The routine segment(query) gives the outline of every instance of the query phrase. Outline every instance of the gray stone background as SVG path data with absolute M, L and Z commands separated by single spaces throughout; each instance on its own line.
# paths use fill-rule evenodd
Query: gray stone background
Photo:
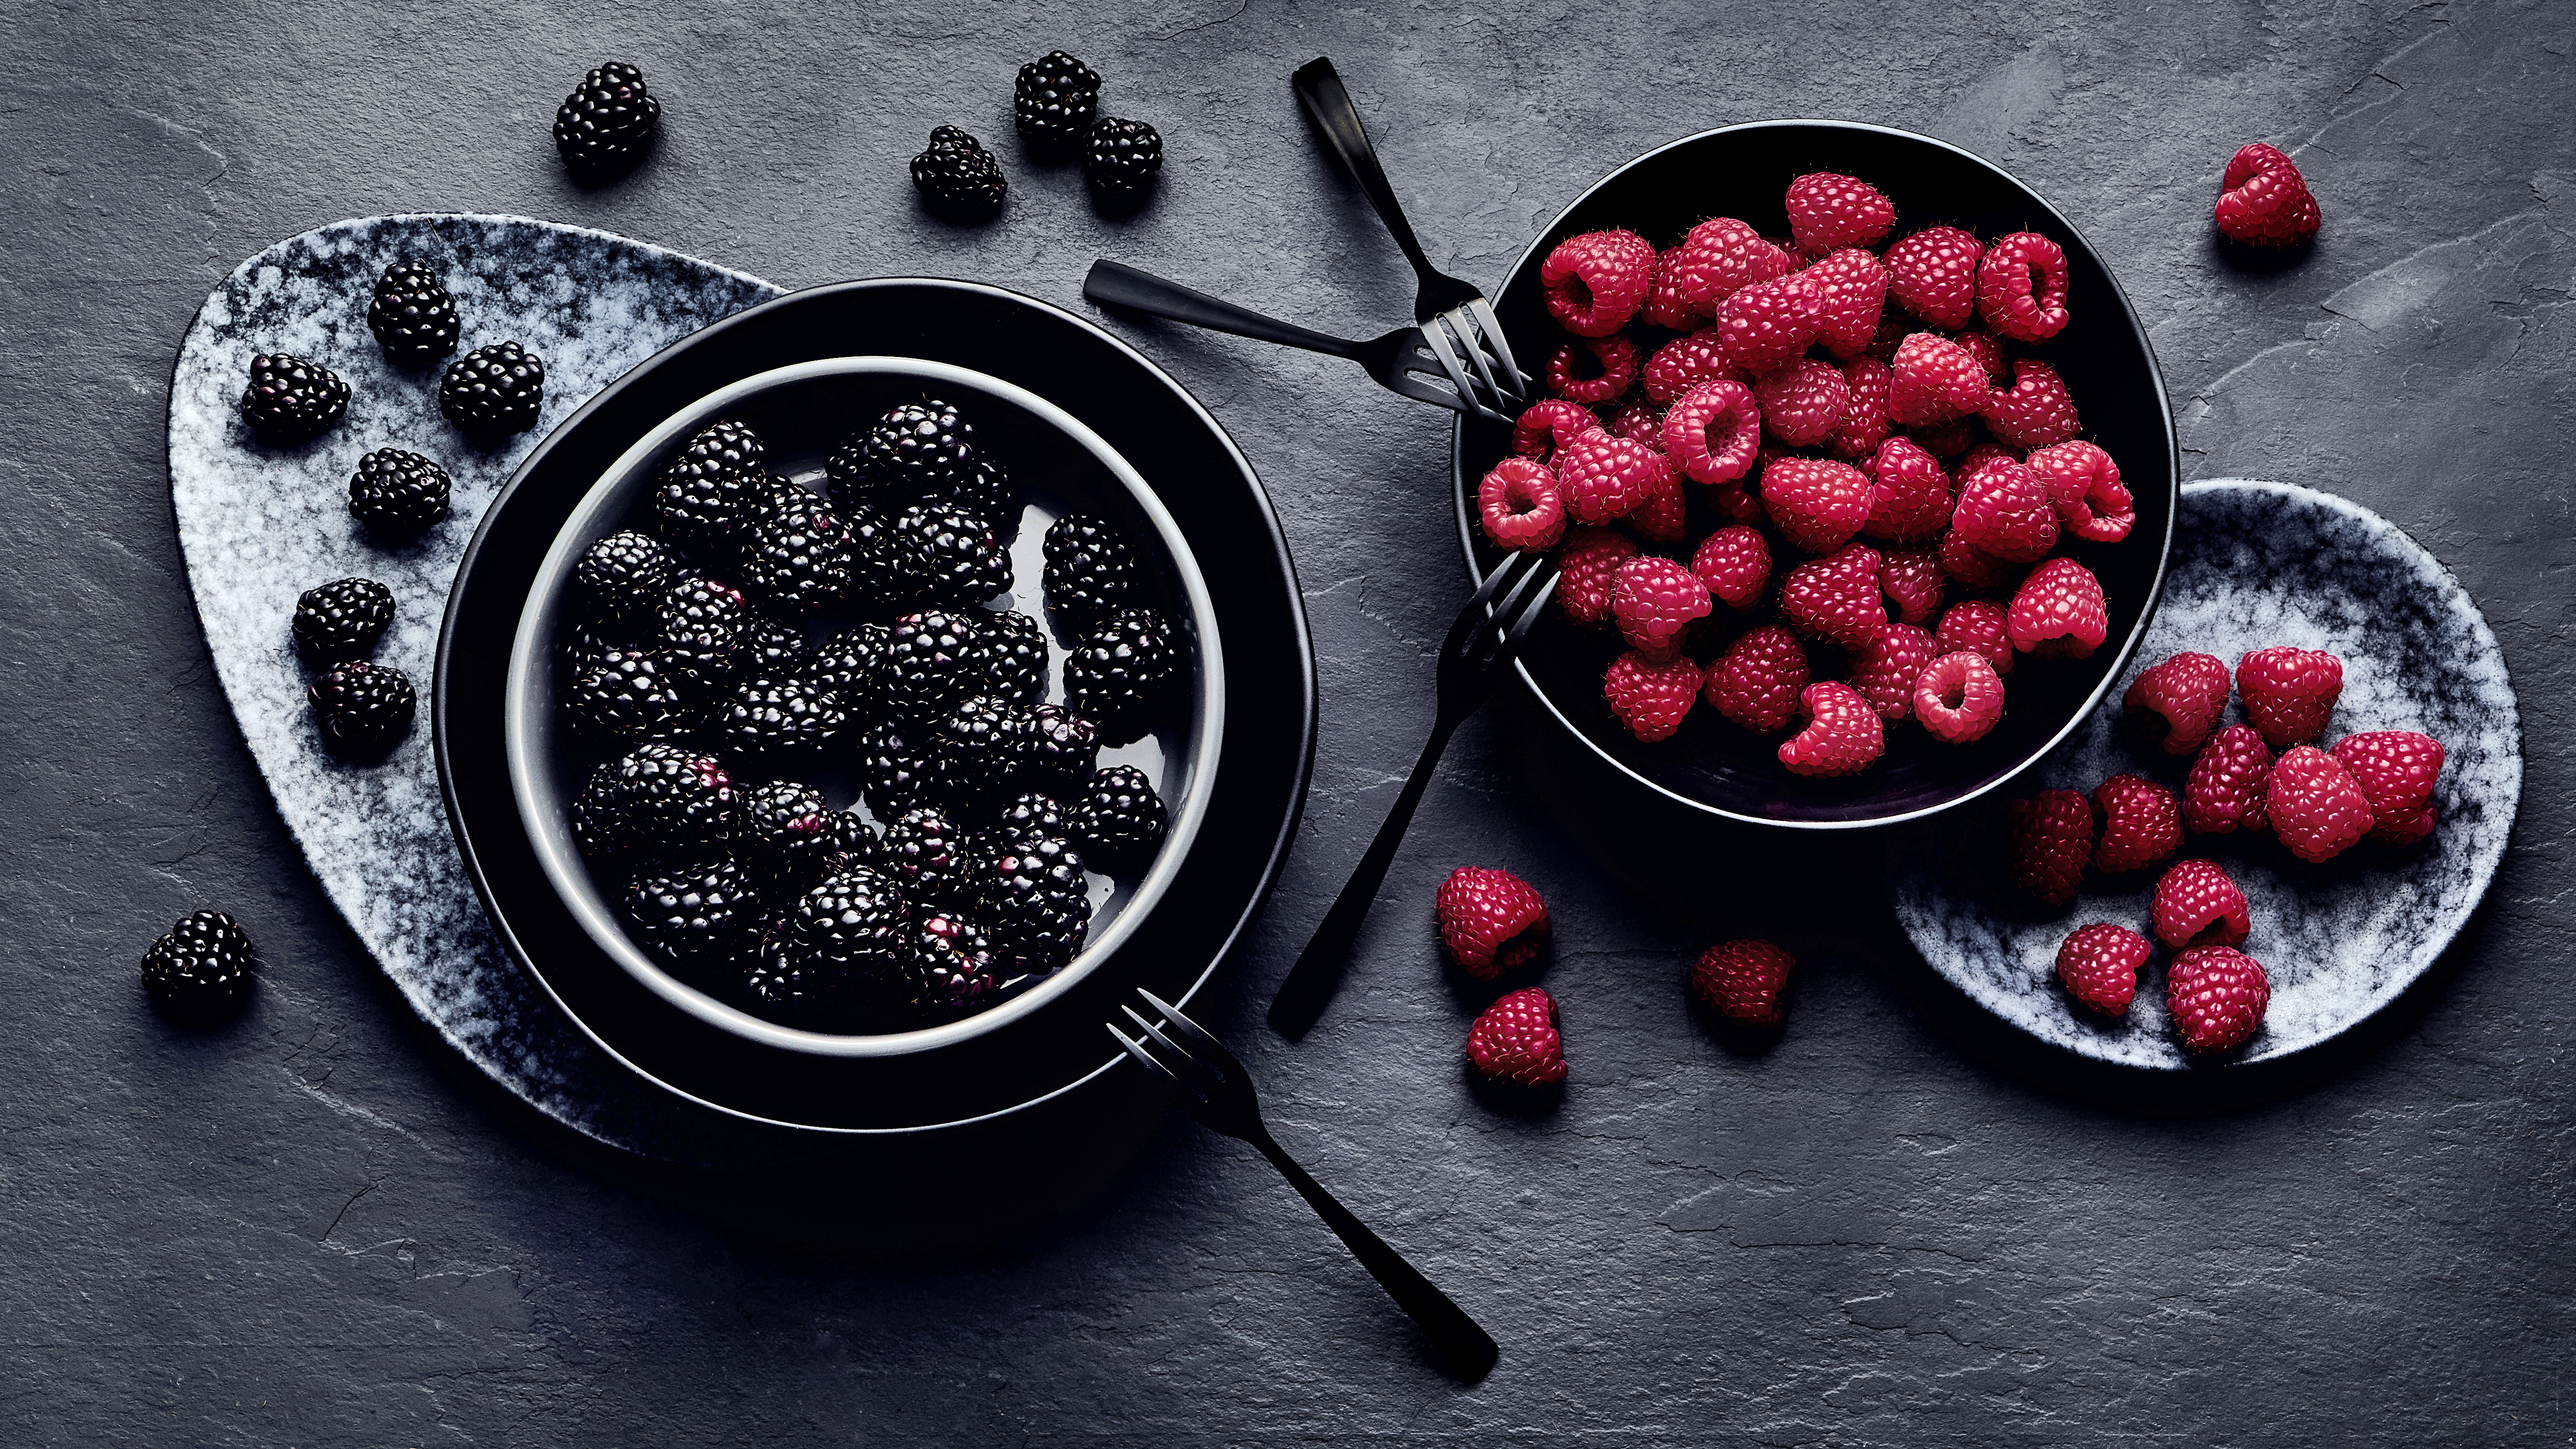
M 2570 488 L 2576 6 L 2534 4 L 1792 6 L 1099 4 L 1038 17 L 1027 6 L 6 4 L 0 26 L 0 718 L 12 760 L 0 777 L 0 1420 L 13 1443 L 451 1444 L 1537 1441 L 1808 1444 L 2568 1442 L 2571 1350 L 2568 960 Z M 608 227 L 794 285 L 912 270 L 990 279 L 1073 305 L 1082 268 L 1105 252 L 1309 324 L 1373 334 L 1408 312 L 1410 274 L 1303 130 L 1284 78 L 1314 53 L 1339 60 L 1437 262 L 1490 284 L 1543 222 L 1600 172 L 1679 133 L 1776 114 L 1849 117 L 1923 129 L 1986 153 L 2046 192 L 2096 241 L 2153 327 L 2192 476 L 2265 475 L 2341 491 L 2395 519 L 2458 571 L 2502 637 L 2522 696 L 2530 771 L 2517 844 L 2480 922 L 2393 1037 L 2339 1076 L 2268 1106 L 2173 1120 L 2055 1096 L 1926 1023 L 1903 953 L 1865 930 L 1793 930 L 1807 962 L 1787 1039 L 1765 1056 L 1725 1052 L 1682 1011 L 1678 975 L 1707 932 L 1737 924 L 1722 853 L 1696 893 L 1635 894 L 1568 837 L 1515 773 L 1525 725 L 1497 710 L 1462 735 L 1389 882 L 1405 902 L 1469 859 L 1522 871 L 1549 895 L 1576 1083 L 1553 1115 L 1501 1117 L 1469 1096 L 1452 1066 L 1467 1021 L 1417 921 L 1382 913 L 1326 1026 L 1294 1049 L 1257 1029 L 1257 1007 L 1356 856 L 1428 723 L 1428 656 L 1458 592 L 1441 420 L 1326 359 L 1118 324 L 1200 393 L 1262 470 L 1287 521 L 1323 659 L 1324 732 L 1303 840 L 1218 1017 L 1266 1081 L 1283 1140 L 1496 1331 L 1504 1364 L 1474 1389 L 1438 1378 L 1374 1287 L 1255 1157 L 1175 1119 L 1107 1189 L 1016 1235 L 926 1251 L 661 1183 L 527 1131 L 421 1033 L 328 908 L 274 816 L 213 681 L 179 571 L 161 450 L 170 354 L 197 301 L 241 256 L 313 224 L 376 211 L 503 210 Z M 1154 121 L 1170 147 L 1162 195 L 1132 220 L 1097 218 L 1073 173 L 1022 164 L 1006 116 L 1013 67 L 1061 44 L 1108 76 L 1110 109 Z M 242 916 L 266 956 L 259 1002 L 229 1031 L 179 1032 L 145 1009 L 131 963 L 171 918 L 213 904 Z M 545 138 L 553 107 L 583 68 L 634 58 L 668 104 L 665 146 L 639 176 L 595 192 L 568 186 Z M 2256 137 L 2293 150 L 2324 203 L 2320 245 L 2285 270 L 2231 269 L 2208 235 L 2217 169 Z M 997 143 L 1014 186 L 1000 223 L 962 232 L 918 214 L 902 166 L 932 125 L 953 120 Z

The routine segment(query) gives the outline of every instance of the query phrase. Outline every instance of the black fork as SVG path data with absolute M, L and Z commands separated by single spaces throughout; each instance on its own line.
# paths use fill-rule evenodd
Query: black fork
M 1161 1018 L 1161 1026 L 1131 1006 L 1121 1008 L 1145 1039 L 1131 1038 L 1113 1022 L 1106 1027 L 1131 1056 L 1172 1088 L 1186 1110 L 1209 1129 L 1251 1144 L 1280 1172 L 1428 1336 L 1453 1373 L 1470 1382 L 1483 1378 L 1499 1358 L 1496 1342 L 1459 1307 L 1311 1177 L 1270 1135 L 1261 1117 L 1257 1094 L 1241 1063 L 1218 1040 L 1172 1006 L 1140 988 L 1138 995 Z
M 1377 835 L 1276 994 L 1267 1018 L 1286 1037 L 1298 1038 L 1311 1028 L 1338 986 L 1351 944 L 1367 915 L 1434 770 L 1456 728 L 1492 695 L 1540 617 L 1559 580 L 1555 564 L 1541 555 L 1515 552 L 1487 576 L 1450 628 L 1437 661 L 1437 715 L 1430 736 Z

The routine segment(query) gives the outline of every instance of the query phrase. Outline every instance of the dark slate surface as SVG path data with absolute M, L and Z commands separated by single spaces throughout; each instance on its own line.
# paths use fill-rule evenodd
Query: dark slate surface
M 2541 5 L 2054 7 L 1568 7 L 1468 12 L 1211 1 L 1027 17 L 1019 6 L 819 15 L 810 7 L 487 7 L 13 7 L 0 64 L 0 502 L 6 574 L 0 1034 L 0 1412 L 14 1441 L 263 1444 L 1452 1439 L 1875 1444 L 2564 1440 L 2570 1350 L 2568 947 L 2567 437 L 2576 175 L 2560 127 L 2576 105 L 2565 11 Z M 427 1040 L 330 910 L 269 806 L 213 681 L 180 575 L 161 451 L 170 354 L 195 304 L 237 259 L 318 221 L 397 210 L 508 210 L 612 228 L 792 284 L 906 269 L 989 277 L 1064 303 L 1102 251 L 1314 324 L 1374 332 L 1407 310 L 1411 278 L 1301 130 L 1284 75 L 1318 51 L 1339 58 L 1438 260 L 1486 280 L 1601 169 L 1701 125 L 1791 113 L 1923 128 L 1994 155 L 2089 230 L 2153 324 L 2193 476 L 2267 475 L 2348 494 L 2399 523 L 2460 574 L 2502 639 L 2529 731 L 2525 811 L 2493 899 L 2448 964 L 2336 1077 L 2210 1118 L 2146 1119 L 2051 1090 L 2081 1083 L 1979 1031 L 1868 910 L 1786 871 L 1866 873 L 1847 849 L 1766 863 L 1573 812 L 1551 742 L 1506 710 L 1469 727 L 1429 799 L 1343 1002 L 1298 1048 L 1257 1032 L 1257 1002 L 1360 848 L 1427 722 L 1427 656 L 1456 594 L 1440 421 L 1329 360 L 1130 327 L 1234 429 L 1287 515 L 1324 660 L 1325 728 L 1305 838 L 1222 1021 L 1267 1081 L 1282 1137 L 1497 1332 L 1504 1366 L 1473 1390 L 1438 1379 L 1375 1289 L 1254 1157 L 1170 1121 L 1088 1196 L 1073 1176 L 969 1190 L 859 1165 L 815 1190 L 657 1178 L 532 1131 Z M 1502 1117 L 1469 1096 L 1451 1065 L 1471 1007 L 1438 973 L 1421 915 L 1438 875 L 1464 860 L 1514 867 L 1550 895 L 1576 1083 L 1552 1116 Z M 1132 220 L 1095 217 L 1070 173 L 1029 168 L 1006 138 L 1010 68 L 1056 43 L 1081 52 L 1171 145 L 1166 191 Z M 1818 915 L 1788 1037 L 1767 1055 L 1726 1051 L 1682 1011 L 1678 976 L 1704 935 Z M 182 1034 L 143 1008 L 130 962 L 173 916 L 217 903 L 245 918 L 269 963 L 257 1006 L 226 1032 Z M 577 72 L 610 53 L 636 58 L 668 97 L 670 140 L 642 176 L 590 193 L 564 183 L 543 131 Z M 2325 200 L 2323 242 L 2290 268 L 2237 271 L 2209 243 L 2206 206 L 2225 155 L 2256 136 L 2292 146 Z M 948 119 L 998 142 L 1015 188 L 1000 224 L 961 234 L 912 210 L 901 161 Z

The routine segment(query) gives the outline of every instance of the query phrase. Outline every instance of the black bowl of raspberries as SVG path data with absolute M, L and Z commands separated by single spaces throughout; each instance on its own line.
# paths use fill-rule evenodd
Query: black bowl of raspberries
M 1512 425 L 1462 417 L 1453 438 L 1457 512 L 1471 574 L 1480 579 L 1511 550 L 1551 552 L 1563 570 L 1550 614 L 1517 665 L 1538 699 L 1576 742 L 1641 787 L 1710 816 L 1758 825 L 1848 829 L 1919 819 L 1995 790 L 2067 738 L 2119 678 L 2157 606 L 2179 493 L 2177 449 L 2163 385 L 2144 330 L 2101 258 L 2040 195 L 1978 157 L 1928 137 L 1857 124 L 1784 120 L 1714 129 L 1647 153 L 1593 186 L 1539 235 L 1495 297 L 1496 312 L 1539 397 Z
M 712 392 L 641 438 L 590 490 L 553 543 L 520 618 L 506 686 L 510 783 L 547 879 L 593 942 L 660 998 L 747 1041 L 823 1056 L 886 1056 L 934 1050 L 1040 1010 L 1130 935 L 1168 887 L 1206 809 L 1223 721 L 1223 674 L 1207 590 L 1179 532 L 1137 471 L 1077 419 L 1018 386 L 960 367 L 908 358 L 849 356 L 780 367 Z

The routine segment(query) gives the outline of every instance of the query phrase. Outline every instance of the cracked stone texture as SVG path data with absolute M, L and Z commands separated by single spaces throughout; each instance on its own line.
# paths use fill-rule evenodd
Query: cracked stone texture
M 0 195 L 0 569 L 7 577 L 1 1023 L 0 1417 L 16 1441 L 228 1444 L 1555 1441 L 1840 1444 L 2563 1442 L 2571 1415 L 2570 1062 L 2556 990 L 2570 943 L 2569 426 L 2576 418 L 2572 12 L 2550 4 L 1885 7 L 1546 6 L 1511 12 L 1198 0 L 1064 10 L 910 5 L 829 17 L 769 0 L 678 15 L 639 5 L 261 7 L 20 4 L 0 8 Z M 751 1184 L 663 1179 L 536 1132 L 423 1035 L 326 904 L 269 805 L 207 667 L 173 540 L 161 443 L 170 355 L 197 301 L 243 255 L 333 217 L 408 210 L 507 210 L 614 229 L 792 285 L 904 270 L 990 278 L 1065 304 L 1103 252 L 1312 325 L 1373 334 L 1409 310 L 1411 276 L 1299 122 L 1285 74 L 1317 52 L 1338 58 L 1438 264 L 1490 284 L 1540 225 L 1603 169 L 1700 126 L 1778 115 L 1844 116 L 1924 129 L 1987 153 L 2053 198 L 2102 249 L 2155 331 L 2192 477 L 2264 475 L 2344 493 L 2396 521 L 2459 574 L 2513 665 L 2528 735 L 2525 810 L 2492 900 L 2437 980 L 2341 1072 L 2271 1103 L 2176 1120 L 2071 1098 L 1941 995 L 1878 918 L 1797 871 L 1866 872 L 1861 851 L 1763 852 L 1658 833 L 1621 851 L 1529 767 L 1563 758 L 1524 714 L 1491 710 L 1451 750 L 1334 1012 L 1294 1048 L 1258 1029 L 1258 1006 L 1361 848 L 1428 723 L 1428 657 L 1458 593 L 1441 420 L 1331 359 L 1115 323 L 1201 394 L 1265 473 L 1298 554 L 1324 670 L 1323 737 L 1303 839 L 1215 1023 L 1245 1048 L 1286 1144 L 1494 1329 L 1504 1364 L 1477 1388 L 1441 1380 L 1372 1284 L 1250 1152 L 1171 1120 L 1097 1193 L 1028 1184 L 1034 1227 L 887 1241 L 845 1224 L 896 1182 L 817 1201 Z M 1575 1085 L 1553 1114 L 1502 1116 L 1468 1094 L 1452 1064 L 1474 1001 L 1443 981 L 1422 919 L 1435 880 L 1464 860 L 1513 867 L 1549 894 Z M 1098 218 L 1071 173 L 1026 165 L 1008 134 L 1011 68 L 1060 44 L 1109 76 L 1109 108 L 1161 126 L 1171 158 L 1162 195 L 1132 220 Z M 144 1009 L 131 962 L 169 920 L 205 904 L 242 916 L 267 962 L 256 1006 L 227 1031 L 185 1033 Z M 1680 1007 L 1680 971 L 1707 934 L 1777 927 L 1805 958 L 1788 1035 L 1767 1054 L 1721 1048 Z M 631 56 L 666 96 L 668 140 L 641 175 L 592 192 L 565 183 L 544 130 L 580 69 Z M 2324 200 L 2322 241 L 2291 266 L 2244 271 L 2211 245 L 2206 212 L 2225 155 L 2255 137 L 2291 148 Z M 995 142 L 1014 184 L 1000 223 L 958 232 L 915 211 L 901 165 L 933 124 L 955 120 Z

